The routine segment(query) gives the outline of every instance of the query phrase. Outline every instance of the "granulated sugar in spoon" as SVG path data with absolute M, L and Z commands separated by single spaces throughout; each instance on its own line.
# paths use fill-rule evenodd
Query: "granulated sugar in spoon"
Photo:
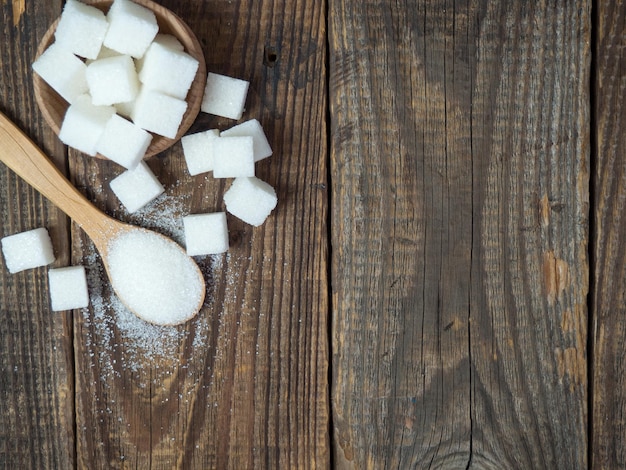
M 197 265 L 178 244 L 164 236 L 149 230 L 123 223 L 108 216 L 94 206 L 71 184 L 39 148 L 9 119 L 0 112 L 0 160 L 74 220 L 90 237 L 100 254 L 114 290 L 120 299 L 131 311 L 144 320 L 157 325 L 174 325 L 182 323 L 195 316 L 203 304 L 206 289 L 203 277 Z

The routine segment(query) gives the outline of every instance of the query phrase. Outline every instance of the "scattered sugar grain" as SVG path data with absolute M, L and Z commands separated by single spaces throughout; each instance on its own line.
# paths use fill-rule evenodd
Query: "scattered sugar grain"
M 186 201 L 190 198 L 189 194 L 178 196 L 174 196 L 167 193 L 163 193 L 150 204 L 126 216 L 126 221 L 132 224 L 156 231 L 172 239 L 181 245 L 184 243 L 184 230 L 182 222 L 182 218 L 187 211 L 187 205 Z
M 108 289 L 109 282 L 100 257 L 92 242 L 87 240 L 87 245 L 83 247 L 84 263 L 88 265 L 87 276 L 91 300 L 91 313 L 89 309 L 83 309 L 84 325 L 94 333 L 84 339 L 91 358 L 99 361 L 99 367 L 103 372 L 103 380 L 117 373 L 111 366 L 113 355 L 121 354 L 120 371 L 127 370 L 138 373 L 144 369 L 146 360 L 164 361 L 180 368 L 185 368 L 184 356 L 180 354 L 180 347 L 189 335 L 193 335 L 192 341 L 196 348 L 202 347 L 206 342 L 210 325 L 205 315 L 198 315 L 192 320 L 193 325 L 190 329 L 171 326 L 160 326 L 149 323 L 137 317 L 114 295 Z M 140 387 L 148 385 L 139 382 Z M 120 353 L 115 351 L 121 347 Z M 94 351 L 94 343 L 97 349 Z

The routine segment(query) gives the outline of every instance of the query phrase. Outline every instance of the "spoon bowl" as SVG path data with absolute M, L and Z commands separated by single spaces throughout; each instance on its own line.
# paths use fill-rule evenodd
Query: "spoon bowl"
M 185 322 L 197 314 L 203 304 L 205 293 L 204 279 L 200 270 L 196 264 L 177 243 L 162 235 L 152 231 L 121 222 L 105 214 L 90 203 L 65 177 L 37 146 L 10 120 L 0 112 L 0 160 L 18 175 L 72 218 L 90 237 L 100 254 L 106 271 L 119 298 L 131 311 L 144 320 L 161 325 L 175 325 Z M 149 258 L 166 261 L 156 266 L 146 264 L 152 262 Z M 184 284 L 180 283 L 180 272 L 171 272 L 172 269 L 182 269 Z M 129 291 L 127 279 L 133 279 L 134 291 Z M 170 310 L 163 312 L 163 303 L 168 303 Z M 151 276 L 151 282 L 139 282 L 147 276 Z M 129 239 L 135 240 L 135 245 L 125 243 Z M 149 257 L 140 255 L 147 251 L 151 253 Z M 179 306 L 171 303 L 180 298 Z M 126 248 L 120 252 L 121 244 Z

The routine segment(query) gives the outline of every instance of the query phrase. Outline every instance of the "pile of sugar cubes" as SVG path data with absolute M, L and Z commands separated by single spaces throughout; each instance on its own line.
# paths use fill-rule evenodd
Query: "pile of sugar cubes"
M 55 31 L 54 41 L 33 64 L 34 71 L 70 104 L 64 117 L 59 136 L 63 143 L 92 156 L 100 154 L 128 169 L 134 169 L 143 158 L 155 134 L 175 139 L 188 105 L 186 97 L 198 70 L 199 62 L 184 50 L 184 46 L 172 35 L 160 33 L 155 14 L 149 9 L 130 0 L 115 0 L 106 14 L 96 7 L 74 0 L 67 0 Z
M 188 104 L 184 100 L 199 66 L 175 37 L 159 33 L 154 13 L 130 0 L 115 0 L 106 15 L 98 9 L 75 0 L 67 0 L 56 31 L 55 42 L 33 63 L 33 69 L 70 104 L 64 119 L 59 137 L 64 143 L 92 156 L 98 153 L 127 169 L 108 184 L 129 214 L 140 210 L 166 190 L 143 159 L 154 133 L 174 138 Z M 258 119 L 249 119 L 225 130 L 211 129 L 183 136 L 181 140 L 185 160 L 190 176 L 212 172 L 213 178 L 232 178 L 233 182 L 223 197 L 227 212 L 251 225 L 260 227 L 277 205 L 277 195 L 273 187 L 255 176 L 255 163 L 271 156 L 273 151 Z M 192 256 L 213 255 L 229 251 L 229 241 L 226 212 L 188 214 L 182 218 L 187 255 Z M 55 261 L 50 236 L 44 227 L 4 237 L 1 241 L 6 267 L 12 273 L 47 265 Z M 249 85 L 247 81 L 209 72 L 200 111 L 239 121 L 243 114 Z M 52 311 L 86 308 L 89 300 L 84 266 L 48 269 L 48 276 Z
M 255 176 L 255 163 L 272 155 L 272 149 L 258 119 L 250 119 L 225 130 L 211 129 L 183 136 L 181 142 L 185 160 L 190 176 L 212 172 L 214 178 L 232 178 L 233 182 L 224 195 L 226 210 L 246 223 L 255 226 L 262 225 L 277 204 L 277 196 L 273 187 Z M 228 250 L 228 234 L 226 214 L 222 212 L 195 214 L 183 217 L 183 222 L 187 252 L 191 256 L 218 254 Z M 165 189 L 146 163 L 142 161 L 133 169 L 129 169 L 110 181 L 110 187 L 129 213 L 138 211 L 163 193 Z M 243 114 L 249 83 L 246 81 L 209 72 L 201 111 L 232 119 L 240 119 Z

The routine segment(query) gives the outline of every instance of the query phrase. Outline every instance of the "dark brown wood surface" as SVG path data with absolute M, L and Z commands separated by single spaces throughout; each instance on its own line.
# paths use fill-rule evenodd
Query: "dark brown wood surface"
M 359 468 L 612 469 L 626 466 L 622 348 L 624 343 L 622 199 L 624 5 L 620 2 L 491 2 L 484 0 L 407 2 L 332 0 L 325 1 L 158 0 L 190 24 L 204 48 L 208 70 L 251 81 L 244 118 L 260 119 L 275 153 L 257 165 L 257 175 L 277 188 L 279 206 L 264 225 L 255 229 L 229 215 L 230 253 L 198 259 L 208 284 L 207 300 L 198 318 L 176 328 L 152 328 L 125 311 L 111 293 L 97 253 L 79 227 L 0 164 L 0 237 L 43 225 L 50 229 L 58 259 L 53 266 L 84 263 L 88 268 L 91 308 L 61 313 L 50 312 L 46 268 L 10 275 L 0 261 L 0 468 Z M 224 209 L 222 197 L 230 182 L 187 174 L 180 143 L 148 161 L 167 193 L 137 214 L 127 215 L 107 185 L 122 169 L 62 146 L 43 121 L 32 95 L 30 66 L 39 40 L 62 8 L 62 1 L 8 0 L 1 2 L 0 108 L 31 136 L 89 199 L 115 217 L 161 231 L 182 243 L 181 215 Z M 190 131 L 228 127 L 235 122 L 201 113 Z
M 381 2 L 329 2 L 332 209 L 333 349 L 333 416 L 336 463 L 343 468 L 586 468 L 587 430 L 586 324 L 588 207 L 590 4 L 523 4 L 519 2 L 426 2 L 415 9 Z
M 71 468 L 75 465 L 74 386 L 74 352 L 71 340 L 73 328 L 71 312 L 52 315 L 49 308 L 46 268 L 38 268 L 10 276 L 2 263 L 0 281 L 0 466 L 7 468 Z M 0 81 L 0 111 L 8 115 L 38 143 L 61 169 L 65 168 L 66 151 L 41 118 L 30 87 L 32 73 L 30 67 L 39 41 L 61 7 L 58 1 L 32 3 L 26 8 L 25 2 L 1 2 Z M 63 266 L 69 262 L 70 244 L 68 218 L 0 164 L 0 236 L 44 226 L 49 230 L 57 259 L 54 266 Z
M 595 267 L 591 281 L 590 309 L 593 313 L 590 333 L 593 344 L 593 380 L 590 386 L 593 398 L 591 411 L 593 427 L 591 447 L 593 457 L 591 463 L 594 468 L 626 468 L 626 441 L 624 432 L 626 404 L 626 369 L 623 358 L 626 338 L 625 307 L 624 297 L 626 277 L 626 265 L 624 251 L 626 236 L 623 195 L 626 179 L 626 159 L 624 153 L 626 142 L 626 108 L 623 97 L 626 84 L 626 57 L 624 53 L 625 39 L 626 3 L 604 1 L 599 4 L 595 14 L 596 40 L 594 51 L 593 76 L 593 150 L 594 156 L 593 175 L 593 235 L 591 241 L 591 259 Z

